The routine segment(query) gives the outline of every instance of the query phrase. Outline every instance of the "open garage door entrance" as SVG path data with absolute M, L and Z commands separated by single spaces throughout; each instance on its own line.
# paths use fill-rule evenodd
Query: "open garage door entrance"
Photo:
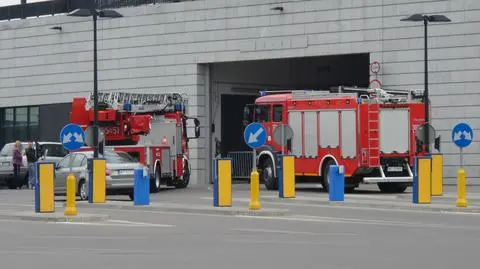
M 251 151 L 245 144 L 243 140 L 243 109 L 245 105 L 253 103 L 260 90 L 300 90 L 304 89 L 317 90 L 327 90 L 332 87 L 342 85 L 349 86 L 368 87 L 370 77 L 369 68 L 370 64 L 369 53 L 362 54 L 326 56 L 318 57 L 280 59 L 219 63 L 210 65 L 210 111 L 212 126 L 211 146 L 214 157 L 229 157 L 233 158 L 234 179 L 248 179 L 251 171 L 252 157 Z M 235 171 L 239 169 L 247 171 Z M 240 153 L 236 155 L 231 153 Z

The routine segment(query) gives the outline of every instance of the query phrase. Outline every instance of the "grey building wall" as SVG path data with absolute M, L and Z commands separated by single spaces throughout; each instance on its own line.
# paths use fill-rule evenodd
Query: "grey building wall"
M 206 63 L 371 52 L 371 61 L 378 60 L 383 64 L 379 77 L 385 86 L 400 88 L 423 88 L 423 28 L 420 24 L 400 22 L 401 18 L 416 12 L 441 13 L 449 16 L 454 23 L 430 26 L 430 77 L 434 123 L 444 140 L 442 145 L 446 158 L 446 176 L 454 177 L 459 164 L 458 151 L 449 141 L 451 127 L 456 121 L 467 120 L 479 132 L 480 74 L 480 0 L 386 0 L 346 1 L 330 0 L 302 1 L 298 0 L 282 1 L 256 0 L 207 0 L 119 9 L 125 18 L 99 20 L 99 76 L 101 89 L 137 90 L 142 92 L 181 91 L 191 95 L 190 112 L 201 117 L 203 126 L 209 126 L 209 74 Z M 0 106 L 58 103 L 70 102 L 74 95 L 84 95 L 92 89 L 92 23 L 90 19 L 55 16 L 0 23 Z M 209 163 L 210 141 L 206 137 L 208 129 L 203 128 L 201 139 L 192 142 L 194 182 L 207 182 Z M 477 140 L 464 152 L 469 181 L 474 182 L 480 180 L 480 144 Z M 285 12 L 274 11 L 270 8 L 282 5 Z M 51 26 L 62 26 L 63 31 L 51 30 Z

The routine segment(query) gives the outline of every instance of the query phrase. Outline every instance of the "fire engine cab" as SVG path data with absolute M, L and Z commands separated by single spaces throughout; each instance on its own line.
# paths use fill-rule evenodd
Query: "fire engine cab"
M 188 145 L 189 139 L 198 138 L 200 134 L 199 120 L 187 116 L 186 108 L 188 103 L 186 96 L 176 93 L 148 94 L 121 92 L 100 92 L 98 96 L 98 124 L 102 132 L 103 142 L 100 146 L 101 151 L 104 147 L 116 151 L 126 152 L 148 168 L 151 181 L 151 192 L 158 192 L 162 185 L 173 186 L 184 189 L 188 186 L 191 172 L 189 160 L 189 149 Z M 92 125 L 94 117 L 93 106 L 93 93 L 88 98 L 82 97 L 74 97 L 70 117 L 71 123 L 78 124 L 85 130 Z M 90 150 L 86 146 L 83 150 Z M 189 137 L 186 132 L 192 133 Z
M 328 191 L 328 170 L 331 165 L 344 165 L 345 187 L 347 192 L 353 191 L 360 183 L 377 184 L 381 192 L 403 192 L 413 181 L 412 171 L 415 155 L 424 155 L 424 145 L 417 139 L 415 133 L 418 127 L 424 124 L 424 105 L 422 101 L 423 91 L 387 91 L 380 89 L 364 89 L 341 86 L 329 91 L 284 91 L 262 92 L 253 104 L 246 106 L 244 112 L 244 125 L 254 121 L 262 124 L 267 131 L 267 143 L 257 151 L 257 162 L 261 177 L 267 189 L 278 189 L 276 165 L 277 156 L 283 149 L 272 139 L 275 128 L 281 124 L 288 124 L 293 130 L 293 136 L 282 151 L 295 156 L 295 173 L 297 182 L 317 182 L 322 184 L 324 190 Z

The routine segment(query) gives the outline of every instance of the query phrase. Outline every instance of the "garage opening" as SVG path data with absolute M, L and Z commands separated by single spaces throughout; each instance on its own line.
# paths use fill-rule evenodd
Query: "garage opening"
M 338 55 L 328 56 L 266 60 L 234 62 L 219 63 L 210 65 L 210 106 L 212 142 L 214 157 L 230 157 L 234 159 L 233 168 L 234 172 L 233 179 L 238 180 L 248 180 L 253 161 L 251 151 L 245 144 L 243 138 L 243 109 L 248 104 L 252 104 L 259 95 L 260 90 L 328 90 L 332 87 L 343 85 L 348 86 L 368 87 L 370 78 L 370 58 L 368 53 L 361 54 Z

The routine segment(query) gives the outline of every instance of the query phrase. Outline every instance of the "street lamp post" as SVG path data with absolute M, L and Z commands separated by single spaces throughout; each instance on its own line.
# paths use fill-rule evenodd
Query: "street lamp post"
M 424 113 L 425 117 L 424 132 L 424 138 L 425 148 L 426 154 L 430 154 L 429 127 L 430 118 L 429 111 L 429 101 L 428 78 L 428 47 L 427 38 L 428 38 L 427 31 L 427 27 L 429 22 L 450 22 L 451 20 L 447 17 L 443 15 L 430 15 L 418 14 L 414 14 L 406 18 L 400 20 L 403 21 L 410 21 L 415 22 L 424 21 L 424 89 Z
M 93 46 L 94 53 L 93 57 L 94 67 L 94 88 L 93 92 L 94 98 L 94 102 L 93 106 L 94 112 L 94 117 L 92 129 L 93 133 L 94 157 L 97 158 L 99 153 L 98 128 L 98 80 L 97 47 L 97 17 L 116 18 L 123 17 L 121 14 L 113 10 L 98 10 L 91 8 L 93 9 L 77 9 L 69 13 L 68 16 L 82 17 L 86 17 L 93 16 L 93 34 L 94 48 Z

